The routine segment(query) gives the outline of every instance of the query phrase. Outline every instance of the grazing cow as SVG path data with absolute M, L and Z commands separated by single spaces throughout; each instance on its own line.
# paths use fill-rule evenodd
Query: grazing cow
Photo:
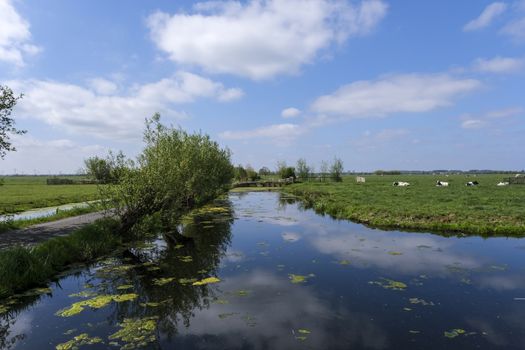
M 356 182 L 359 183 L 365 183 L 366 181 L 365 177 L 363 177 L 357 176 L 356 178 Z
M 496 185 L 499 186 L 508 186 L 509 184 L 509 182 L 500 182 Z
M 399 181 L 400 182 L 395 181 L 397 182 L 393 182 L 393 186 L 404 187 L 410 186 L 411 185 L 407 182 L 403 182 Z
M 439 181 L 439 179 L 436 183 L 436 186 L 439 187 L 447 187 L 449 186 L 449 182 Z
M 479 182 L 477 181 L 470 181 L 466 183 L 466 186 L 475 186 L 479 185 Z

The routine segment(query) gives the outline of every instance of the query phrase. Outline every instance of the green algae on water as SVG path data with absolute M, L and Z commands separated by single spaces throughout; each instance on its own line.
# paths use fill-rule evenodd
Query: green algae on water
M 316 275 L 310 274 L 307 276 L 303 275 L 289 274 L 289 278 L 291 282 L 292 283 L 297 284 L 301 283 L 305 283 L 310 277 L 314 277 Z
M 123 302 L 133 300 L 139 296 L 136 294 L 123 294 L 121 295 L 102 295 L 86 300 L 74 303 L 69 307 L 60 310 L 54 315 L 62 317 L 70 317 L 78 314 L 82 312 L 86 306 L 94 309 L 98 309 L 102 308 L 106 306 L 113 301 L 118 302 Z
M 458 336 L 466 333 L 464 329 L 462 329 L 456 328 L 458 329 L 453 329 L 449 331 L 445 331 L 444 334 L 445 337 L 450 338 L 454 338 Z
M 56 345 L 56 350 L 75 350 L 84 345 L 91 345 L 99 343 L 102 343 L 102 339 L 98 337 L 89 337 L 88 333 L 84 333 L 77 336 L 76 336 L 68 342 Z
M 369 284 L 376 285 L 380 286 L 386 289 L 396 290 L 401 291 L 405 290 L 408 286 L 406 284 L 402 282 L 384 278 L 383 279 L 382 277 L 380 281 L 370 281 Z
M 216 283 L 220 282 L 220 279 L 216 277 L 209 277 L 202 280 L 192 283 L 193 286 L 198 286 L 210 284 Z
M 156 278 L 152 280 L 153 284 L 159 286 L 163 286 L 169 283 L 170 283 L 175 280 L 175 277 L 171 277 L 167 278 Z
M 109 336 L 109 340 L 119 340 L 127 344 L 120 348 L 126 350 L 145 347 L 149 344 L 155 342 L 156 339 L 155 332 L 157 325 L 157 321 L 158 317 L 145 317 L 147 318 L 131 319 L 126 319 L 121 323 L 119 324 L 120 330 Z

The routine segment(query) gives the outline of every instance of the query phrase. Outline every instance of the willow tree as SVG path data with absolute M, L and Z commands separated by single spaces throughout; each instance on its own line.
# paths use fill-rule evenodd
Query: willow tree
M 215 198 L 229 188 L 233 174 L 230 151 L 222 148 L 208 136 L 200 133 L 190 134 L 179 128 L 167 127 L 160 123 L 160 115 L 156 114 L 150 119 L 146 120 L 146 128 L 144 134 L 145 148 L 139 156 L 135 166 L 126 168 L 117 184 L 108 187 L 108 195 L 120 218 L 122 231 L 127 232 L 144 217 L 157 212 L 169 222 L 172 223 L 193 208 L 200 206 Z

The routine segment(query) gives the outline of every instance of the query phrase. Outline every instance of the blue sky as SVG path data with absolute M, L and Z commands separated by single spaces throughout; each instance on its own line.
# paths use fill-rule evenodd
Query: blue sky
M 75 173 L 89 155 L 105 155 L 109 149 L 122 150 L 132 158 L 142 149 L 141 135 L 145 118 L 159 111 L 164 122 L 192 131 L 203 131 L 232 150 L 234 163 L 274 168 L 279 160 L 294 164 L 301 156 L 318 168 L 321 161 L 341 157 L 347 170 L 404 169 L 525 169 L 525 1 L 495 1 L 279 0 L 194 2 L 188 1 L 74 1 L 0 0 L 0 82 L 25 95 L 14 112 L 19 127 L 27 130 L 27 135 L 12 138 L 19 151 L 8 154 L 0 163 L 0 173 Z

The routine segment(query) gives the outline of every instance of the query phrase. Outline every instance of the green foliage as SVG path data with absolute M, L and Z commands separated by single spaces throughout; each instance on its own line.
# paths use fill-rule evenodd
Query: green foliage
M 267 176 L 272 174 L 271 170 L 268 168 L 264 166 L 259 170 L 259 173 L 258 171 L 259 176 Z
M 310 167 L 307 164 L 305 159 L 302 158 L 298 160 L 296 166 L 297 176 L 301 179 L 307 179 L 312 171 Z
M 249 165 L 246 168 L 246 172 L 248 179 L 252 181 L 256 181 L 256 180 L 260 179 L 260 178 L 257 172 Z
M 330 167 L 330 175 L 333 181 L 340 182 L 342 181 L 342 174 L 344 170 L 343 164 L 342 160 L 338 158 L 334 158 L 334 160 L 331 166 Z
M 458 233 L 465 234 L 478 234 L 486 236 L 503 235 L 523 236 L 525 232 L 525 185 L 513 185 L 502 187 L 495 186 L 505 175 L 495 175 L 479 175 L 475 177 L 464 175 L 439 176 L 435 175 L 366 176 L 366 184 L 357 184 L 353 176 L 343 177 L 343 182 L 309 182 L 287 186 L 285 190 L 302 198 L 307 207 L 312 207 L 321 213 L 327 213 L 338 219 L 347 219 L 379 227 L 389 228 Z M 392 181 L 407 181 L 412 185 L 408 188 L 400 188 L 392 186 Z M 436 180 L 443 180 L 450 183 L 450 187 L 436 187 Z M 481 184 L 476 187 L 468 187 L 464 184 L 475 179 Z
M 105 192 L 105 197 L 110 199 L 108 204 L 115 208 L 122 221 L 121 233 L 127 232 L 145 216 L 159 212 L 165 222 L 174 224 L 181 216 L 193 208 L 198 207 L 215 198 L 229 188 L 234 172 L 230 160 L 230 150 L 222 148 L 208 136 L 201 134 L 190 134 L 180 129 L 165 126 L 160 123 L 160 115 L 156 114 L 150 119 L 146 121 L 146 129 L 144 134 L 145 148 L 138 158 L 136 166 L 125 168 L 118 184 L 108 186 Z
M 0 85 L 0 159 L 3 159 L 8 151 L 16 151 L 15 147 L 10 143 L 10 135 L 23 134 L 27 131 L 15 129 L 14 123 L 15 124 L 14 120 L 11 116 L 13 108 L 15 107 L 18 101 L 22 96 L 15 96 L 13 92 L 9 87 Z
M 401 173 L 400 171 L 396 170 L 387 170 L 389 171 L 381 170 L 377 170 L 373 173 L 376 175 L 400 175 Z
M 50 278 L 71 263 L 89 261 L 101 255 L 108 253 L 121 243 L 119 237 L 114 234 L 116 227 L 116 220 L 105 219 L 79 229 L 68 236 L 53 238 L 33 248 L 15 247 L 0 251 L 0 294 L 0 298 L 28 288 L 44 283 Z
M 295 169 L 296 168 L 287 166 L 286 162 L 282 161 L 284 162 L 278 162 L 277 169 L 277 174 L 279 177 L 283 179 L 291 177 L 296 178 Z
M 121 151 L 115 155 L 111 151 L 106 159 L 100 158 L 96 156 L 85 159 L 84 162 L 87 175 L 92 178 L 103 184 L 119 182 L 120 177 L 127 171 L 125 170 L 133 165 L 125 156 Z
M 234 168 L 234 177 L 236 181 L 244 181 L 248 179 L 248 175 L 246 169 L 245 169 L 240 165 L 238 165 L 238 166 Z

